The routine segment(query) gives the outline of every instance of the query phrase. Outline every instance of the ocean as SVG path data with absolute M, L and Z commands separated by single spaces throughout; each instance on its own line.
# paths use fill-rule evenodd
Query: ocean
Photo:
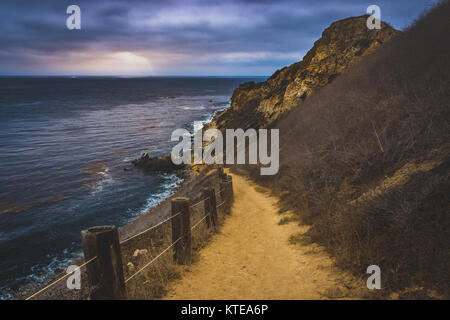
M 193 131 L 193 121 L 208 121 L 214 113 L 228 106 L 233 89 L 243 82 L 266 80 L 262 78 L 245 78 L 153 77 L 149 78 L 79 77 L 2 77 L 0 84 L 0 299 L 8 299 L 31 283 L 43 283 L 57 271 L 61 271 L 75 257 L 81 254 L 80 230 L 97 225 L 111 225 L 122 226 L 145 212 L 171 194 L 172 189 L 180 179 L 171 174 L 145 174 L 133 168 L 129 161 L 147 151 L 152 157 L 169 152 L 175 143 L 170 141 L 171 132 L 178 127 Z

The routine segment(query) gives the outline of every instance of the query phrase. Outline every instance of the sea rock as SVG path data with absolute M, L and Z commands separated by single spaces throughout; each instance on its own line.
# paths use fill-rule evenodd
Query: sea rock
M 400 32 L 383 22 L 379 30 L 369 30 L 366 25 L 368 15 L 348 18 L 333 23 L 323 31 L 321 38 L 316 41 L 312 49 L 304 56 L 303 60 L 275 72 L 267 81 L 258 83 L 248 82 L 241 85 L 234 91 L 231 100 L 231 107 L 215 116 L 210 126 L 221 129 L 230 128 L 258 128 L 270 126 L 286 111 L 299 106 L 317 89 L 333 81 L 342 71 L 392 38 Z
M 138 168 L 143 170 L 147 172 L 168 172 L 168 173 L 184 169 L 185 165 L 184 164 L 176 165 L 172 162 L 170 153 L 166 155 L 159 157 L 150 157 L 147 152 L 146 152 L 141 155 L 141 157 L 131 162 Z

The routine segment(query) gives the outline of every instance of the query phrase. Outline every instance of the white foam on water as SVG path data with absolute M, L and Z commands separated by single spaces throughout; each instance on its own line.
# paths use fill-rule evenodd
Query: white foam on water
M 187 110 L 203 110 L 206 108 L 203 106 L 199 106 L 195 107 L 189 106 L 182 106 L 182 109 Z
M 34 284 L 35 287 L 32 288 L 27 287 L 27 285 L 21 287 L 20 292 L 26 295 L 30 295 L 36 291 L 36 287 L 41 287 L 47 284 L 52 277 L 57 277 L 57 272 L 64 274 L 65 270 L 69 265 L 73 264 L 73 260 L 82 256 L 83 255 L 82 251 L 75 252 L 69 257 L 62 258 L 57 256 L 53 256 L 47 255 L 48 258 L 51 258 L 50 262 L 46 265 L 39 264 L 35 265 L 30 268 L 30 274 L 24 277 L 17 278 L 18 281 L 23 281 Z M 14 298 L 15 294 L 9 287 L 0 286 L 0 300 L 9 300 Z M 62 252 L 62 255 L 68 255 L 70 250 L 65 248 Z
M 147 199 L 146 203 L 141 210 L 137 212 L 136 216 L 147 213 L 148 211 L 173 194 L 175 190 L 174 189 L 183 179 L 173 174 L 166 174 L 161 176 L 165 179 L 165 181 L 162 186 L 164 190 L 159 193 L 153 194 Z
M 230 102 L 228 102 L 228 103 L 218 108 L 212 113 L 202 120 L 200 121 L 195 121 L 193 125 L 193 131 L 194 135 L 198 130 L 201 130 L 204 126 L 206 124 L 212 121 L 216 114 L 226 109 L 230 106 Z

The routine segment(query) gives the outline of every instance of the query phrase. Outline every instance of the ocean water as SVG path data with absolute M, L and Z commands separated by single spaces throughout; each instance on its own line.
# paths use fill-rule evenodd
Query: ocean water
M 170 135 L 175 128 L 184 128 L 192 130 L 193 121 L 206 121 L 216 112 L 228 106 L 233 89 L 243 82 L 264 80 L 260 78 L 51 78 L 0 78 L 0 298 L 6 299 L 29 283 L 43 282 L 57 270 L 66 266 L 72 258 L 81 252 L 80 231 L 91 226 L 112 224 L 119 227 L 139 216 L 169 195 L 178 178 L 167 174 L 145 174 L 133 168 L 129 161 L 140 156 L 145 150 L 153 156 L 168 153 L 175 142 L 170 142 Z

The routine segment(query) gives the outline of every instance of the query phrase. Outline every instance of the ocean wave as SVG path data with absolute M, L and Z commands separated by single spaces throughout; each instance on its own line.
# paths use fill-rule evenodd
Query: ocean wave
M 90 194 L 93 195 L 102 192 L 106 184 L 107 185 L 112 184 L 114 181 L 114 179 L 110 174 L 106 173 L 102 173 L 102 179 L 98 180 L 97 183 L 93 186 L 93 189 Z
M 203 120 L 194 122 L 193 127 L 193 131 L 194 135 L 198 130 L 201 130 L 204 126 L 206 124 L 212 121 L 216 114 L 219 112 L 224 110 L 230 106 L 230 102 L 226 103 L 228 104 L 222 105 L 213 112 L 205 117 Z
M 80 170 L 80 172 L 85 173 L 90 175 L 94 180 L 88 181 L 82 184 L 85 187 L 89 187 L 93 189 L 92 194 L 98 193 L 103 190 L 103 186 L 113 182 L 113 178 L 109 173 L 109 168 L 102 162 L 93 162 L 87 167 Z
M 151 209 L 156 206 L 162 201 L 174 193 L 174 188 L 183 180 L 177 176 L 173 174 L 166 174 L 161 176 L 166 180 L 162 185 L 163 191 L 159 193 L 153 194 L 148 198 L 145 205 L 136 214 L 136 216 L 146 213 Z
M 197 107 L 189 106 L 178 106 L 180 107 L 184 110 L 203 110 L 206 108 L 203 106 L 195 106 Z
M 28 275 L 26 276 L 16 278 L 16 282 L 25 284 L 20 288 L 20 295 L 29 295 L 36 291 L 36 288 L 46 285 L 51 279 L 64 274 L 67 267 L 72 264 L 74 260 L 83 256 L 82 250 L 79 250 L 72 252 L 72 249 L 66 248 L 59 254 L 46 256 L 50 259 L 50 262 L 46 264 L 40 264 L 32 266 Z M 10 288 L 5 286 L 0 286 L 0 300 L 9 300 L 13 299 L 18 294 Z

